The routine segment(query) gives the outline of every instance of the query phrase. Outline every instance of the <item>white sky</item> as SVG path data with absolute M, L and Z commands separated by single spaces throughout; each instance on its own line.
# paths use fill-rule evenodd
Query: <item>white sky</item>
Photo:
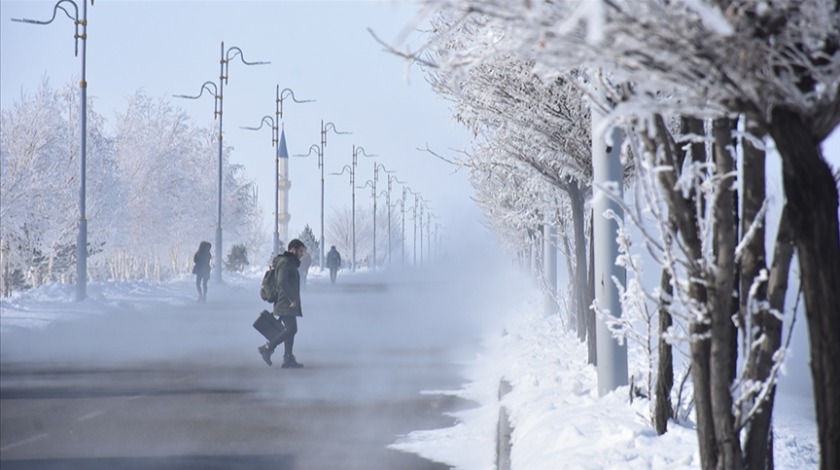
M 298 104 L 284 100 L 284 122 L 290 154 L 307 153 L 311 144 L 319 143 L 321 118 L 352 135 L 327 135 L 326 172 L 337 172 L 350 163 L 353 143 L 380 156 L 375 159 L 429 200 L 441 223 L 464 220 L 463 211 L 473 206 L 465 171 L 452 175 L 453 168 L 417 148 L 428 146 L 440 152 L 464 148 L 470 137 L 451 121 L 447 102 L 437 97 L 415 67 L 408 76 L 404 60 L 384 52 L 365 29 L 369 27 L 392 44 L 414 17 L 418 8 L 411 2 L 328 1 L 131 1 L 105 0 L 88 7 L 87 81 L 94 108 L 112 124 L 116 112 L 125 112 L 128 97 L 141 87 L 153 98 L 178 94 L 197 95 L 204 81 L 218 82 L 221 41 L 241 48 L 247 61 L 271 61 L 271 65 L 251 66 L 232 61 L 224 91 L 224 142 L 234 147 L 231 162 L 245 165 L 248 176 L 256 180 L 269 234 L 273 220 L 274 154 L 267 127 L 258 132 L 243 130 L 239 126 L 257 126 L 264 115 L 274 116 L 275 86 L 294 89 L 297 99 L 316 99 L 316 103 Z M 11 18 L 49 19 L 55 1 L 0 1 L 0 99 L 4 108 L 20 98 L 22 92 L 34 92 L 45 75 L 56 88 L 78 79 L 82 62 L 74 54 L 72 21 L 62 15 L 51 25 L 42 26 L 11 22 Z M 320 228 L 320 176 L 316 158 L 290 158 L 290 179 L 294 182 L 290 194 L 290 235 L 295 236 L 307 222 L 317 234 Z M 334 207 L 350 207 L 349 176 L 326 176 L 326 225 Z M 171 98 L 172 104 L 185 108 L 198 124 L 213 124 L 213 99 L 206 94 L 198 101 Z M 361 159 L 357 172 L 357 186 L 373 178 L 373 159 Z M 370 190 L 357 189 L 357 206 L 371 205 Z M 470 209 L 468 222 L 477 224 L 478 212 Z M 401 186 L 395 184 L 391 202 L 400 197 Z M 386 180 L 380 172 L 378 191 L 386 189 Z M 211 168 L 195 170 L 216 172 L 215 163 Z

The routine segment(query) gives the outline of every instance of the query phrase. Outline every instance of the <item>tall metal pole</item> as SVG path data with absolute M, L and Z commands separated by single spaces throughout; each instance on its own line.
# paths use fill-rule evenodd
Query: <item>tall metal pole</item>
M 440 259 L 440 253 L 441 249 L 440 242 L 440 233 L 439 235 L 440 224 L 436 222 L 435 231 L 435 254 L 437 259 Z
M 218 188 L 217 211 L 217 224 L 215 238 L 216 255 L 215 270 L 215 279 L 218 283 L 222 281 L 222 195 L 223 174 L 222 170 L 223 152 L 223 90 L 226 77 L 224 73 L 225 55 L 224 43 L 222 40 L 221 44 L 220 65 L 219 88 L 219 112 L 218 151 Z
M 419 223 L 420 221 L 420 265 L 424 264 L 423 263 L 423 210 L 424 206 L 422 204 L 420 207 Z
M 611 134 L 611 151 L 607 155 L 603 124 L 604 114 L 598 103 L 591 103 L 592 150 L 594 181 L 593 207 L 594 219 L 593 223 L 595 296 L 598 307 L 606 314 L 619 319 L 622 313 L 618 289 L 613 280 L 625 281 L 626 274 L 624 269 L 614 263 L 619 255 L 617 240 L 618 225 L 615 220 L 605 218 L 605 212 L 610 210 L 619 218 L 623 219 L 623 212 L 620 206 L 607 195 L 604 190 L 608 184 L 617 190 L 616 197 L 623 197 L 623 170 L 620 158 L 622 134 L 618 127 L 613 128 Z M 602 315 L 598 315 L 596 331 L 597 345 L 597 366 L 599 394 L 603 395 L 628 383 L 628 371 L 626 343 L 621 344 L 613 337 Z M 598 96 L 604 97 L 603 89 L 598 89 Z
M 275 193 L 274 197 L 275 201 L 274 234 L 273 252 L 273 256 L 276 256 L 280 254 L 279 217 L 279 195 L 280 189 L 279 185 L 280 169 L 280 146 L 277 145 L 275 153 L 275 160 L 276 164 L 275 171 Z
M 405 182 L 401 181 L 395 176 L 388 175 L 388 185 L 386 195 L 386 202 L 388 206 L 388 265 L 390 269 L 392 262 L 392 234 L 391 221 L 392 217 L 391 212 L 392 207 L 391 204 L 391 199 L 390 195 L 392 190 L 392 183 L 395 181 L 402 184 L 405 184 Z
M 372 270 L 376 271 L 377 258 L 376 255 L 376 246 L 377 212 L 377 202 L 376 185 L 378 177 L 378 165 L 374 162 L 374 175 L 372 191 L 373 203 L 373 259 Z
M 324 169 L 324 156 L 326 144 L 326 132 L 323 119 L 321 121 L 321 150 L 318 162 L 321 173 L 321 190 L 320 213 L 320 221 L 319 262 L 320 271 L 324 271 L 324 259 L 325 255 L 324 246 L 325 241 L 324 234 L 324 204 L 325 192 Z
M 418 195 L 415 194 L 415 204 L 413 208 L 413 223 L 414 227 L 413 240 L 413 266 L 417 266 L 417 206 L 419 202 L 418 199 Z
M 372 188 L 373 190 L 373 197 L 374 201 L 373 206 L 374 213 L 373 216 L 374 223 L 373 230 L 373 269 L 375 272 L 377 263 L 376 248 L 377 214 L 377 197 L 376 188 L 378 180 L 378 173 L 381 168 L 386 174 L 393 173 L 393 172 L 386 169 L 384 165 L 378 163 L 374 163 L 374 175 Z M 389 192 L 390 190 L 390 181 L 391 176 L 387 175 L 389 184 Z M 390 221 L 389 226 L 390 228 Z
M 356 269 L 356 228 L 355 205 L 355 180 L 354 176 L 357 163 L 356 147 L 354 143 L 352 150 L 351 185 L 352 195 L 352 206 L 351 210 L 352 216 L 352 269 L 354 273 Z
M 319 262 L 320 270 L 323 271 L 325 264 L 325 258 L 324 219 L 324 198 L 325 194 L 324 179 L 324 163 L 325 149 L 327 145 L 327 132 L 331 129 L 337 134 L 350 134 L 350 132 L 343 132 L 337 131 L 334 124 L 331 122 L 325 124 L 322 118 L 321 123 L 321 151 L 319 155 L 319 167 L 321 171 L 321 206 L 320 221 L 321 225 L 320 230 L 320 258 Z
M 87 271 L 87 229 L 86 206 L 86 181 L 87 91 L 86 68 L 87 18 L 87 0 L 82 0 L 82 8 L 81 21 L 79 17 L 78 5 L 73 0 L 59 0 L 54 6 L 53 16 L 50 20 L 44 21 L 25 19 L 12 19 L 12 21 L 32 24 L 45 25 L 50 24 L 56 17 L 58 10 L 62 10 L 67 16 L 74 20 L 75 28 L 75 55 L 78 55 L 79 40 L 81 40 L 81 79 L 79 83 L 80 89 L 80 178 L 78 234 L 77 238 L 76 251 L 77 264 L 76 269 L 76 301 L 83 301 L 86 297 Z M 72 16 L 61 3 L 69 3 L 75 10 Z
M 220 66 L 219 85 L 215 89 L 214 98 L 215 102 L 214 113 L 219 118 L 218 143 L 218 178 L 217 207 L 216 250 L 215 281 L 222 282 L 222 202 L 223 180 L 223 95 L 224 85 L 229 78 L 228 71 L 230 60 L 238 56 L 245 65 L 260 65 L 267 64 L 271 62 L 247 62 L 240 48 L 231 46 L 226 52 L 223 40 L 220 47 Z M 201 95 L 209 82 L 205 82 L 199 95 L 195 97 L 180 95 L 175 95 L 183 98 L 198 99 Z
M 388 215 L 388 265 L 390 269 L 391 263 L 391 258 L 392 248 L 391 241 L 392 243 L 391 228 L 391 207 L 390 198 L 391 182 L 389 178 L 388 185 L 388 190 L 386 196 L 386 202 L 388 209 L 387 213 Z
M 275 172 L 275 192 L 274 196 L 275 202 L 274 232 L 273 253 L 272 258 L 280 254 L 279 216 L 280 172 L 280 154 L 279 135 L 280 120 L 282 117 L 280 106 L 281 100 L 279 90 L 279 83 L 275 88 L 275 103 L 274 138 L 276 147 L 275 158 L 276 165 Z
M 401 265 L 404 266 L 405 264 L 405 203 L 407 187 L 403 187 L 403 192 L 401 202 L 401 228 L 402 235 L 401 248 Z
M 86 152 L 87 146 L 86 142 L 87 126 L 87 92 L 86 69 L 87 19 L 87 0 L 82 0 L 81 67 L 81 79 L 80 83 L 81 99 L 81 149 L 80 153 L 81 159 L 80 215 L 79 220 L 79 231 L 77 245 L 77 279 L 76 300 L 80 301 L 86 299 L 87 269 L 87 229 L 86 206 Z
M 431 247 L 431 229 L 430 231 L 431 223 L 431 212 L 427 210 L 427 227 L 426 225 L 427 231 L 427 261 L 431 261 L 431 254 L 432 256 Z

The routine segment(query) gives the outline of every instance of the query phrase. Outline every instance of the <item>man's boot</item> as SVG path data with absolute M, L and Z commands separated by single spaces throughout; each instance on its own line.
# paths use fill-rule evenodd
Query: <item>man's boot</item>
M 267 344 L 258 347 L 258 351 L 266 364 L 270 366 L 272 365 L 271 356 L 273 351 L 269 348 Z M 285 367 L 285 360 L 284 365 Z
M 286 355 L 288 356 L 284 356 L 284 359 L 281 368 L 304 368 L 303 364 L 298 363 L 295 358 L 294 355 Z

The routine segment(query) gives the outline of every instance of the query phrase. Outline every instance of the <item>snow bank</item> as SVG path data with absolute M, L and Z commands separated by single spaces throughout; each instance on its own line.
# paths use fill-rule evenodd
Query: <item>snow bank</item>
M 700 463 L 693 423 L 670 423 L 668 433 L 658 437 L 650 424 L 649 402 L 641 398 L 629 404 L 629 388 L 625 387 L 603 397 L 598 397 L 596 369 L 586 364 L 586 348 L 562 324 L 559 316 L 543 316 L 540 301 L 530 300 L 510 316 L 504 333 L 487 339 L 484 352 L 471 365 L 467 383 L 461 390 L 426 392 L 453 395 L 477 402 L 476 408 L 452 414 L 460 421 L 455 426 L 445 429 L 417 431 L 402 437 L 390 447 L 451 465 L 458 469 L 495 469 L 496 434 L 500 405 L 507 408 L 513 429 L 511 462 L 513 469 L 698 469 Z M 775 451 L 777 468 L 817 468 L 818 451 L 813 419 L 807 417 L 779 419 L 777 414 Z M 512 390 L 498 400 L 498 390 L 502 378 L 512 386 Z

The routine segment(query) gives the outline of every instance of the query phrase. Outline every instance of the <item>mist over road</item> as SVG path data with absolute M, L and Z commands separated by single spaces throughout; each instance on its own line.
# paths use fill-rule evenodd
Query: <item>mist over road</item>
M 196 303 L 190 279 L 162 287 L 139 288 L 120 299 L 110 299 L 114 311 L 70 321 L 57 321 L 40 330 L 5 328 L 0 343 L 0 461 L 4 470 L 19 468 L 125 468 L 434 469 L 447 467 L 387 448 L 398 436 L 414 430 L 450 426 L 454 421 L 442 413 L 468 404 L 419 392 L 432 389 L 457 389 L 462 383 L 459 363 L 475 356 L 481 336 L 494 325 L 491 293 L 499 291 L 481 276 L 440 270 L 342 276 L 334 287 L 322 279 L 312 279 L 303 294 L 303 311 L 294 353 L 305 368 L 297 370 L 280 369 L 281 346 L 273 367 L 265 366 L 255 349 L 264 340 L 251 326 L 259 311 L 269 306 L 258 298 L 259 280 L 235 279 L 222 286 L 211 283 L 207 304 Z

